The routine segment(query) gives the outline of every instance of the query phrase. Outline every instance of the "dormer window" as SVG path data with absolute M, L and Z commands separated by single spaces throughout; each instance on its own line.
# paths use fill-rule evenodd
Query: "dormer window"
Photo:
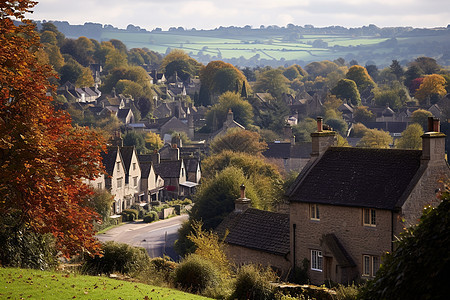
M 136 170 L 136 163 L 133 163 L 133 170 Z
M 119 162 L 116 163 L 117 167 L 117 173 L 120 173 L 120 167 L 121 163 Z
M 366 226 L 372 227 L 376 227 L 376 210 L 374 209 L 365 209 L 367 208 L 363 209 L 363 225 Z
M 309 209 L 310 219 L 312 220 L 316 220 L 316 221 L 320 220 L 319 208 L 318 204 L 311 204 L 309 205 Z

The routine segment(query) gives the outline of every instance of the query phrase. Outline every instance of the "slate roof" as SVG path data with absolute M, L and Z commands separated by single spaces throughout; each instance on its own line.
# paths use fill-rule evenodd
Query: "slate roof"
M 400 133 L 404 131 L 408 125 L 408 123 L 406 122 L 367 122 L 364 124 L 367 128 L 372 129 L 378 129 L 390 132 L 391 133 Z
M 282 142 L 280 143 L 275 142 L 273 143 L 268 143 L 268 148 L 261 154 L 265 157 L 270 158 L 280 158 L 284 159 L 293 158 L 310 158 L 311 148 L 311 143 L 305 142 L 307 143 L 297 143 L 291 147 L 291 143 Z
M 119 109 L 117 114 L 117 118 L 122 119 L 126 119 L 129 114 L 131 110 L 130 108 L 121 108 L 123 109 Z
M 125 171 L 128 175 L 130 168 L 131 162 L 134 150 L 134 146 L 122 146 L 121 148 L 120 146 L 120 150 L 125 167 Z
M 156 164 L 154 165 L 155 173 L 159 175 L 163 178 L 179 178 L 180 176 L 180 170 L 182 166 L 182 161 L 180 160 L 178 161 L 161 161 L 160 164 Z
M 217 232 L 222 237 L 228 228 L 229 232 L 225 240 L 226 243 L 278 255 L 288 255 L 290 247 L 289 242 L 289 215 L 285 214 L 266 211 L 250 208 L 241 213 L 233 212 L 227 216 L 217 228 Z
M 141 178 L 145 178 L 143 179 L 149 178 L 149 175 L 152 167 L 152 163 L 150 162 L 142 162 L 140 163 L 141 171 Z
M 401 196 L 414 185 L 419 176 L 425 169 L 420 167 L 421 150 L 378 149 L 339 147 L 330 147 L 321 158 L 307 165 L 293 184 L 288 194 L 290 202 L 318 203 L 343 206 L 366 207 L 393 210 L 400 206 L 405 198 Z
M 198 165 L 199 163 L 199 159 L 195 158 L 190 158 L 188 159 L 184 159 L 185 167 L 187 172 L 191 173 L 193 172 L 197 172 Z
M 108 173 L 106 174 L 112 175 L 113 173 L 116 162 L 117 153 L 118 151 L 118 147 L 107 147 L 107 153 L 103 152 L 101 154 L 103 164 L 105 167 L 105 171 Z

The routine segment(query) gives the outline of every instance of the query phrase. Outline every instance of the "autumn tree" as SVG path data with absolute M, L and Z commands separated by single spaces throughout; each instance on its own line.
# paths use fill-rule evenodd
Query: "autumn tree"
M 310 77 L 314 78 L 318 76 L 325 77 L 330 73 L 339 69 L 339 65 L 334 62 L 333 62 L 326 60 L 325 61 L 317 62 L 312 62 L 305 66 L 305 70 Z
M 411 124 L 402 132 L 401 137 L 396 144 L 396 148 L 405 149 L 413 149 L 420 150 L 422 147 L 422 140 L 421 136 L 425 133 L 421 125 L 417 123 L 412 123 L 414 124 Z
M 289 93 L 289 85 L 288 87 L 289 80 L 285 77 L 280 69 L 270 69 L 257 75 L 257 79 L 255 85 L 255 91 L 262 92 L 267 92 L 277 99 L 281 100 L 283 93 Z
M 93 235 L 93 222 L 98 216 L 87 204 L 91 189 L 84 183 L 84 179 L 93 179 L 103 171 L 100 155 L 104 143 L 99 135 L 85 128 L 72 127 L 69 117 L 65 113 L 52 109 L 51 98 L 46 95 L 50 88 L 47 78 L 54 75 L 50 66 L 38 64 L 35 54 L 40 45 L 38 36 L 31 21 L 25 19 L 24 14 L 31 11 L 36 3 L 30 0 L 1 2 L 0 7 L 0 166 L 2 176 L 0 176 L 0 221 L 1 233 L 6 227 L 12 235 L 19 236 L 27 232 L 39 234 L 52 234 L 55 239 L 57 249 L 63 254 L 67 256 L 83 252 L 97 253 L 100 247 Z M 24 25 L 14 26 L 13 19 L 21 21 Z M 27 241 L 19 238 L 19 244 Z M 3 265 L 11 261 L 2 261 Z
M 375 115 L 369 110 L 367 106 L 361 106 L 354 108 L 353 117 L 353 118 L 356 123 L 366 123 L 374 120 Z
M 426 75 L 422 83 L 419 87 L 415 94 L 415 96 L 421 104 L 426 104 L 428 99 L 433 104 L 437 102 L 440 98 L 447 93 L 445 88 L 446 82 L 445 78 L 443 76 L 436 74 Z
M 229 130 L 225 135 L 217 137 L 212 141 L 210 145 L 210 149 L 212 154 L 216 154 L 221 152 L 225 150 L 229 150 L 235 152 L 243 152 L 255 155 L 256 154 L 261 154 L 267 147 L 267 143 L 264 142 L 259 134 L 259 133 L 246 130 L 238 130 Z

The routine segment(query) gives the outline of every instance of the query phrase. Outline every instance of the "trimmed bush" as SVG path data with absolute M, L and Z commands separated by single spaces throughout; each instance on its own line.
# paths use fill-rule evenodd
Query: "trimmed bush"
M 219 286 L 221 282 L 220 275 L 220 269 L 211 262 L 200 256 L 195 254 L 191 254 L 180 263 L 175 270 L 174 275 L 174 282 L 176 286 L 187 291 L 195 293 L 200 293 L 208 288 L 213 289 Z
M 264 270 L 257 267 L 253 265 L 246 265 L 239 269 L 236 280 L 234 292 L 231 298 L 234 299 L 256 299 L 254 300 L 273 299 L 274 297 L 274 292 L 270 282 L 276 280 L 275 274 L 269 269 Z
M 116 272 L 124 274 L 132 274 L 143 270 L 149 266 L 149 262 L 150 260 L 146 251 L 144 248 L 134 247 L 126 244 L 109 241 L 102 244 L 103 252 L 103 256 L 88 257 L 85 262 L 82 268 L 82 272 L 86 274 L 96 275 L 99 274 L 110 274 Z
M 139 215 L 139 211 L 135 209 L 126 209 L 121 212 L 123 222 L 124 221 L 132 221 L 137 220 Z
M 152 211 L 148 212 L 144 217 L 143 220 L 145 223 L 149 223 L 159 220 L 158 213 L 154 211 Z

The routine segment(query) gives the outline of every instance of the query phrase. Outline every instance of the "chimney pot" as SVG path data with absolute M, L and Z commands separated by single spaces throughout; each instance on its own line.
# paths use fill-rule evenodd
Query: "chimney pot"
M 245 186 L 243 183 L 240 187 L 240 198 L 243 199 L 245 198 Z
M 429 132 L 433 131 L 434 125 L 434 118 L 432 117 L 428 117 L 428 132 Z
M 434 118 L 433 121 L 433 132 L 440 132 L 440 122 L 439 118 Z
M 322 132 L 323 130 L 323 118 L 321 117 L 317 117 L 317 130 L 318 132 Z

